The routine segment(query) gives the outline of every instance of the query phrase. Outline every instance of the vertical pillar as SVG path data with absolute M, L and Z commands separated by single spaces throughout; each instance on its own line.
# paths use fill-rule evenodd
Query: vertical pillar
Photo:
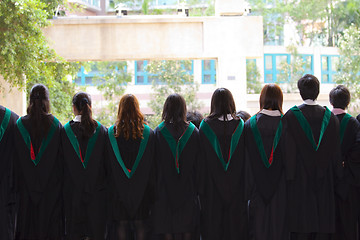
M 228 89 L 232 92 L 235 102 L 237 110 L 243 110 L 247 107 L 246 92 L 247 94 L 246 87 L 246 57 L 238 55 L 228 55 L 224 56 L 219 56 L 217 63 L 217 84 L 216 82 L 217 87 L 224 87 Z

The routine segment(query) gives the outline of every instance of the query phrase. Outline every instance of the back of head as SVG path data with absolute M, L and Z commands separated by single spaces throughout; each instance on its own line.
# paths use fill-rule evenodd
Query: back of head
M 316 100 L 318 96 L 319 92 L 319 88 L 320 84 L 317 78 L 314 76 L 310 74 L 307 74 L 298 80 L 298 81 L 297 85 L 300 92 L 300 94 L 303 100 L 309 99 L 314 100 Z
M 259 101 L 260 105 L 260 110 L 264 109 L 273 110 L 279 110 L 282 114 L 283 94 L 281 89 L 278 85 L 270 83 L 272 84 L 266 84 L 263 88 L 261 92 Z
M 80 124 L 82 132 L 84 137 L 90 137 L 94 132 L 97 125 L 96 121 L 92 119 L 91 100 L 91 96 L 84 92 L 78 92 L 73 96 L 72 103 L 81 116 L 81 122 Z
M 119 103 L 118 111 L 117 120 L 115 124 L 116 126 L 116 130 L 115 137 L 119 137 L 121 134 L 127 141 L 129 138 L 136 139 L 142 138 L 143 134 L 144 124 L 144 116 L 140 111 L 139 104 L 137 99 L 134 95 L 130 94 L 125 94 L 121 99 Z
M 200 112 L 196 111 L 188 111 L 186 115 L 187 121 L 192 122 L 198 129 L 203 118 L 203 116 Z
M 44 137 L 46 133 L 50 126 L 50 120 L 48 116 L 50 111 L 49 92 L 46 86 L 42 84 L 37 84 L 32 87 L 30 92 L 30 96 L 29 103 L 27 110 L 27 114 L 28 114 L 31 121 L 33 127 L 32 131 L 35 135 L 36 138 L 40 136 L 40 137 Z
M 347 108 L 350 102 L 350 98 L 351 99 L 349 90 L 343 85 L 338 85 L 330 91 L 329 95 L 329 99 L 331 104 L 334 108 L 338 108 L 345 109 Z
M 232 94 L 228 89 L 224 88 L 219 88 L 214 91 L 214 92 L 212 96 L 210 113 L 208 117 L 209 118 L 218 118 L 223 116 L 225 120 L 226 118 L 227 120 L 227 114 L 231 114 L 233 116 L 231 117 L 236 117 L 236 109 L 234 100 Z
M 168 96 L 164 104 L 162 116 L 162 120 L 166 123 L 172 123 L 176 126 L 175 127 L 179 126 L 184 123 L 186 123 L 186 111 L 187 113 L 186 103 L 184 99 L 180 94 L 175 93 Z
M 236 114 L 236 116 L 242 118 L 245 123 L 249 118 L 250 120 L 251 116 L 248 112 L 241 110 L 239 110 Z

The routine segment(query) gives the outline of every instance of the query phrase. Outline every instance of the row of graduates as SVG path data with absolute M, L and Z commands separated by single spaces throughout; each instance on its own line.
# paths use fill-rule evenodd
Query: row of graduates
M 350 95 L 345 87 L 339 86 L 330 92 L 330 101 L 334 108 L 333 112 L 315 103 L 319 90 L 319 82 L 314 75 L 306 75 L 297 82 L 304 104 L 291 108 L 283 118 L 282 109 L 283 96 L 280 88 L 274 84 L 265 85 L 260 96 L 260 111 L 246 122 L 235 116 L 235 104 L 230 91 L 224 88 L 217 89 L 212 96 L 210 114 L 202 122 L 199 129 L 186 120 L 186 103 L 180 95 L 172 94 L 165 101 L 162 117 L 163 122 L 153 131 L 146 125 L 136 97 L 130 94 L 123 96 L 119 104 L 117 120 L 109 130 L 91 118 L 91 98 L 85 93 L 77 93 L 73 98 L 74 119 L 62 127 L 56 118 L 49 113 L 49 96 L 45 85 L 35 85 L 31 91 L 27 115 L 19 119 L 15 114 L 1 107 L 0 112 L 1 132 L 0 147 L 2 170 L 1 175 L 1 239 L 156 239 L 199 239 L 199 233 L 204 240 L 239 239 L 273 240 L 292 239 L 356 239 L 359 204 L 358 182 L 359 178 L 360 142 L 359 123 L 344 111 L 349 103 Z

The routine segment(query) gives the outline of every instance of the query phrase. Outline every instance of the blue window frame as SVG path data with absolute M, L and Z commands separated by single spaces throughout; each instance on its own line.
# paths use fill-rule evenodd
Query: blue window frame
M 75 84 L 84 86 L 87 85 L 94 85 L 97 83 L 93 82 L 93 80 L 94 77 L 102 77 L 106 75 L 106 73 L 101 73 L 99 72 L 97 67 L 97 63 L 93 64 L 90 72 L 86 72 L 84 66 L 82 66 L 77 74 L 77 76 L 73 81 Z M 119 72 L 118 66 L 115 66 L 115 71 L 118 72 Z M 124 72 L 127 72 L 127 65 L 125 65 L 124 70 Z
M 215 60 L 202 60 L 202 84 L 215 84 L 216 82 L 216 64 Z
M 338 72 L 339 56 L 340 55 L 321 55 L 321 82 L 324 83 L 334 83 L 334 75 Z
M 285 62 L 286 62 L 290 65 L 290 54 L 264 54 L 264 82 L 267 83 L 272 83 L 277 82 L 277 78 L 280 73 L 281 64 Z
M 84 66 L 81 66 L 80 70 L 77 74 L 77 78 L 74 79 L 74 82 L 78 85 L 93 85 L 93 77 L 97 76 L 98 75 L 96 71 L 92 71 L 88 73 L 85 70 Z
M 267 83 L 272 83 L 277 82 L 279 74 L 281 73 L 281 65 L 285 62 L 289 64 L 291 63 L 291 55 L 289 54 L 264 54 L 264 82 Z M 309 54 L 300 54 L 304 62 L 304 66 L 303 66 L 305 73 L 308 73 L 313 74 L 314 70 L 313 55 Z
M 309 54 L 301 54 L 302 58 L 304 62 L 304 66 L 303 67 L 305 71 L 305 74 L 314 74 L 314 66 L 313 55 Z
M 146 68 L 149 63 L 149 61 L 147 60 L 142 60 L 138 61 L 135 61 L 135 84 L 138 85 L 150 85 L 155 78 L 156 80 L 156 74 L 151 74 L 146 71 Z M 190 68 L 187 72 L 191 75 L 193 75 L 193 60 L 191 63 L 191 70 Z

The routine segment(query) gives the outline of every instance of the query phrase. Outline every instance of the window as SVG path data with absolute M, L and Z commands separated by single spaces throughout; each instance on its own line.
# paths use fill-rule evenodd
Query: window
M 283 63 L 287 63 L 290 64 L 290 54 L 264 54 L 264 78 L 265 76 L 264 82 L 267 83 L 273 83 L 277 81 L 277 78 L 281 72 L 280 68 Z
M 138 61 L 135 61 L 135 84 L 138 85 L 148 85 L 152 84 L 153 81 L 158 81 L 157 79 L 157 75 L 155 74 L 151 74 L 146 71 L 146 66 L 151 62 L 147 60 L 142 60 Z M 189 69 L 184 69 L 191 75 L 193 75 L 193 61 L 191 61 L 191 65 Z
M 202 83 L 205 84 L 215 84 L 216 82 L 216 64 L 215 60 L 202 60 Z
M 97 71 L 86 72 L 84 66 L 81 66 L 80 70 L 77 74 L 77 76 L 74 80 L 74 82 L 78 85 L 93 85 L 93 77 L 98 76 Z
M 267 83 L 273 83 L 278 81 L 279 74 L 281 74 L 281 66 L 285 63 L 290 64 L 292 60 L 292 58 L 290 54 L 264 54 L 264 82 Z M 308 73 L 313 74 L 314 70 L 313 61 L 313 55 L 307 54 L 299 54 L 302 59 L 304 63 L 303 68 L 305 73 Z
M 339 56 L 335 55 L 321 55 L 321 82 L 324 83 L 334 83 L 334 75 L 338 72 L 339 66 Z

